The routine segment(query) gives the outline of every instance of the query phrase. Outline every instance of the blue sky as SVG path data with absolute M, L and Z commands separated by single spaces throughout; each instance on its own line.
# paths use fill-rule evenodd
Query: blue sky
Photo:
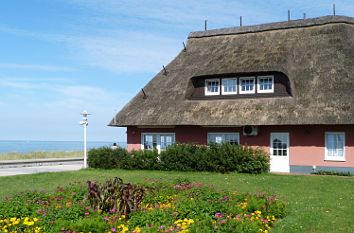
M 249 25 L 287 20 L 287 9 L 291 10 L 293 19 L 301 18 L 305 11 L 308 18 L 332 14 L 332 4 L 336 3 L 336 11 L 338 15 L 354 16 L 354 0 L 333 1 L 321 0 L 304 1 L 300 0 L 277 1 L 273 0 L 240 0 L 234 1 L 220 0 L 188 1 L 182 0 L 176 1 L 148 0 L 144 1 L 128 0 L 5 0 L 0 3 L 0 140 L 82 140 L 83 129 L 78 123 L 81 119 L 80 112 L 85 109 L 93 114 L 89 117 L 88 136 L 89 140 L 107 141 L 126 141 L 125 129 L 106 126 L 114 115 L 115 110 L 121 109 L 161 68 L 163 64 L 168 64 L 182 48 L 182 42 L 185 42 L 189 32 L 203 30 L 205 18 L 210 29 L 225 27 L 238 26 L 239 15 L 243 15 L 243 25 Z

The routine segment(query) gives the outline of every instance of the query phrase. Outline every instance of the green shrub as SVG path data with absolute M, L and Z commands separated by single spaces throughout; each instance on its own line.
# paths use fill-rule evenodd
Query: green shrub
M 129 159 L 124 162 L 126 162 L 123 168 L 132 169 L 155 170 L 161 170 L 161 167 L 158 160 L 158 154 L 157 150 L 137 150 L 139 151 L 134 151 L 130 154 Z
M 204 158 L 206 154 L 207 148 L 206 146 L 195 145 L 191 144 L 176 144 L 169 146 L 166 150 L 161 152 L 160 156 L 161 164 L 164 170 L 192 171 L 201 171 L 206 170 L 201 163 Z
M 176 144 L 169 147 L 160 154 L 161 166 L 166 170 L 193 171 L 211 171 L 224 173 L 225 172 L 232 172 L 251 173 L 255 174 L 267 172 L 269 171 L 269 155 L 264 150 L 257 148 L 256 149 L 249 147 L 229 144 L 225 143 L 226 144 L 212 144 L 208 147 L 204 146 L 188 144 Z
M 230 144 L 212 144 L 208 146 L 189 144 L 175 144 L 170 146 L 158 155 L 157 150 L 150 151 L 148 150 L 143 151 L 141 150 L 129 153 L 124 149 L 119 148 L 114 150 L 106 147 L 92 150 L 89 151 L 89 166 L 96 168 L 110 168 L 133 169 L 156 170 L 196 171 L 209 171 L 225 173 L 226 172 L 234 172 L 258 174 L 269 171 L 269 155 L 262 149 Z
M 113 168 L 124 168 L 124 165 L 129 156 L 127 150 L 122 148 L 112 149 L 108 147 L 100 147 L 102 148 L 97 148 L 89 150 L 88 155 L 88 163 L 89 167 L 96 168 L 110 169 Z

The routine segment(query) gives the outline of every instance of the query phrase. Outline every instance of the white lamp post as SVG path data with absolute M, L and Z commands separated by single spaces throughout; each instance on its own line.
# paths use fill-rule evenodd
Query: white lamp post
M 82 122 L 81 120 L 79 124 L 84 126 L 84 168 L 87 168 L 87 141 L 86 132 L 86 128 L 88 124 L 88 121 L 87 116 L 92 114 L 88 114 L 86 110 L 85 110 L 81 113 L 79 114 L 83 116 Z

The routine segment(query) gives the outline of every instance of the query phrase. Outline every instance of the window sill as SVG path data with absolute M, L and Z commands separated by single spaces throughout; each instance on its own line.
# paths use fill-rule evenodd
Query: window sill
M 335 162 L 346 162 L 346 160 L 341 158 L 335 159 L 337 158 L 325 158 L 324 161 Z
M 268 91 L 261 90 L 257 90 L 257 93 L 262 93 L 260 94 L 267 93 L 274 93 L 274 90 L 266 90 Z
M 215 96 L 220 95 L 218 91 L 217 93 L 205 93 L 205 96 Z

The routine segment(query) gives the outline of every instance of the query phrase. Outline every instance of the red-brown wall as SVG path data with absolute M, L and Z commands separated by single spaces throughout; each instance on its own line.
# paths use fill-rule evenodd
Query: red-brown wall
M 127 127 L 127 148 L 129 151 L 134 150 L 139 150 L 141 147 L 141 133 L 146 132 L 168 132 L 175 133 L 176 137 L 176 142 L 183 143 L 190 143 L 207 144 L 207 132 L 240 132 L 240 144 L 244 145 L 264 147 L 269 152 L 270 136 L 270 132 L 288 132 L 290 136 L 290 150 L 289 152 L 290 166 L 313 166 L 354 167 L 354 125 L 313 125 L 305 126 L 299 125 L 297 126 L 260 126 L 258 136 L 252 137 L 247 137 L 242 135 L 242 127 L 233 127 L 235 128 L 188 126 L 177 126 L 173 128 L 149 128 Z M 325 132 L 345 132 L 345 157 L 346 161 L 325 161 Z

